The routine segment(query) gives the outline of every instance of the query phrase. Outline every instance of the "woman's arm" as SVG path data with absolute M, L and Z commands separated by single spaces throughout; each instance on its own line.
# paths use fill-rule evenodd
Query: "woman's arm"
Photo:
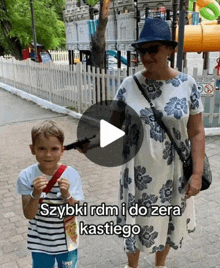
M 202 177 L 204 164 L 205 150 L 205 133 L 203 123 L 203 116 L 201 112 L 200 114 L 194 115 L 190 115 L 189 120 L 187 126 L 188 135 L 192 145 L 192 149 L 193 169 L 193 173 L 191 177 L 189 187 L 186 192 L 187 198 L 188 198 L 197 194 L 198 194 L 201 188 L 202 184 Z
M 113 111 L 108 122 L 118 128 L 121 129 L 125 118 L 125 112 L 120 112 L 113 110 Z M 81 153 L 85 153 L 89 150 L 100 146 L 100 134 L 97 134 L 95 138 L 91 140 L 92 141 L 88 143 L 83 145 L 83 149 L 79 148 L 76 149 Z

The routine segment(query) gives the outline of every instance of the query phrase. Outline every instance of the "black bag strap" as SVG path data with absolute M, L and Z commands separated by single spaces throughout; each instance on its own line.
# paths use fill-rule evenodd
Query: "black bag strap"
M 133 75 L 133 78 L 141 92 L 146 99 L 149 103 L 152 110 L 154 114 L 154 116 L 157 122 L 160 126 L 160 127 L 164 129 L 164 130 L 167 134 L 171 142 L 174 146 L 174 147 L 180 158 L 183 163 L 186 161 L 182 155 L 181 150 L 177 145 L 170 132 L 164 123 L 161 119 L 160 112 L 157 111 L 154 105 L 151 101 L 143 88 L 135 75 Z

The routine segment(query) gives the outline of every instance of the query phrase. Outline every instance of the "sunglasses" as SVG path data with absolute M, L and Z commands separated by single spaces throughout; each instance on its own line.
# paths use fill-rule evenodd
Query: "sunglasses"
M 159 50 L 159 47 L 162 45 L 153 45 L 151 46 L 146 48 L 140 47 L 142 48 L 136 48 L 136 52 L 140 54 L 142 56 L 146 54 L 146 53 L 151 54 L 157 54 Z

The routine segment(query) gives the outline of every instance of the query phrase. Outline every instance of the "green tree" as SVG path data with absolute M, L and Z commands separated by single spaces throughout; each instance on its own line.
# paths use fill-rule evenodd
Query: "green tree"
M 33 40 L 31 17 L 30 4 L 29 0 L 1 0 L 0 11 L 0 15 L 4 13 L 4 16 L 0 16 L 1 27 L 0 32 L 0 40 L 2 48 L 7 52 L 10 51 L 10 53 L 18 59 L 21 59 L 21 48 L 26 48 Z M 33 2 L 35 19 L 35 23 L 37 39 L 38 43 L 40 43 L 44 45 L 46 49 L 50 49 L 61 48 L 65 47 L 65 27 L 64 22 L 62 16 L 62 11 L 65 4 L 65 0 L 34 0 Z
M 12 52 L 12 54 L 17 56 L 19 59 L 21 56 L 21 48 L 19 43 L 17 39 L 15 38 L 11 38 L 9 37 L 9 33 L 11 25 L 11 21 L 8 15 L 5 0 L 0 0 L 0 56 Z
M 108 21 L 108 17 L 110 4 L 110 0 L 98 0 L 100 1 L 94 0 L 85 0 L 86 4 L 87 4 L 93 7 L 97 2 L 100 2 L 99 16 L 96 31 L 92 38 L 91 47 L 91 56 L 92 64 L 96 67 L 103 68 L 101 69 L 105 68 L 105 46 L 106 48 L 105 34 Z

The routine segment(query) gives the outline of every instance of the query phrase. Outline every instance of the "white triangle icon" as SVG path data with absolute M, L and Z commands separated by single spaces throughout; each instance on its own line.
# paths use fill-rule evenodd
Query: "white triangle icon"
M 125 135 L 125 132 L 116 127 L 104 120 L 101 120 L 100 123 L 100 147 L 102 148 L 108 145 L 117 140 Z

